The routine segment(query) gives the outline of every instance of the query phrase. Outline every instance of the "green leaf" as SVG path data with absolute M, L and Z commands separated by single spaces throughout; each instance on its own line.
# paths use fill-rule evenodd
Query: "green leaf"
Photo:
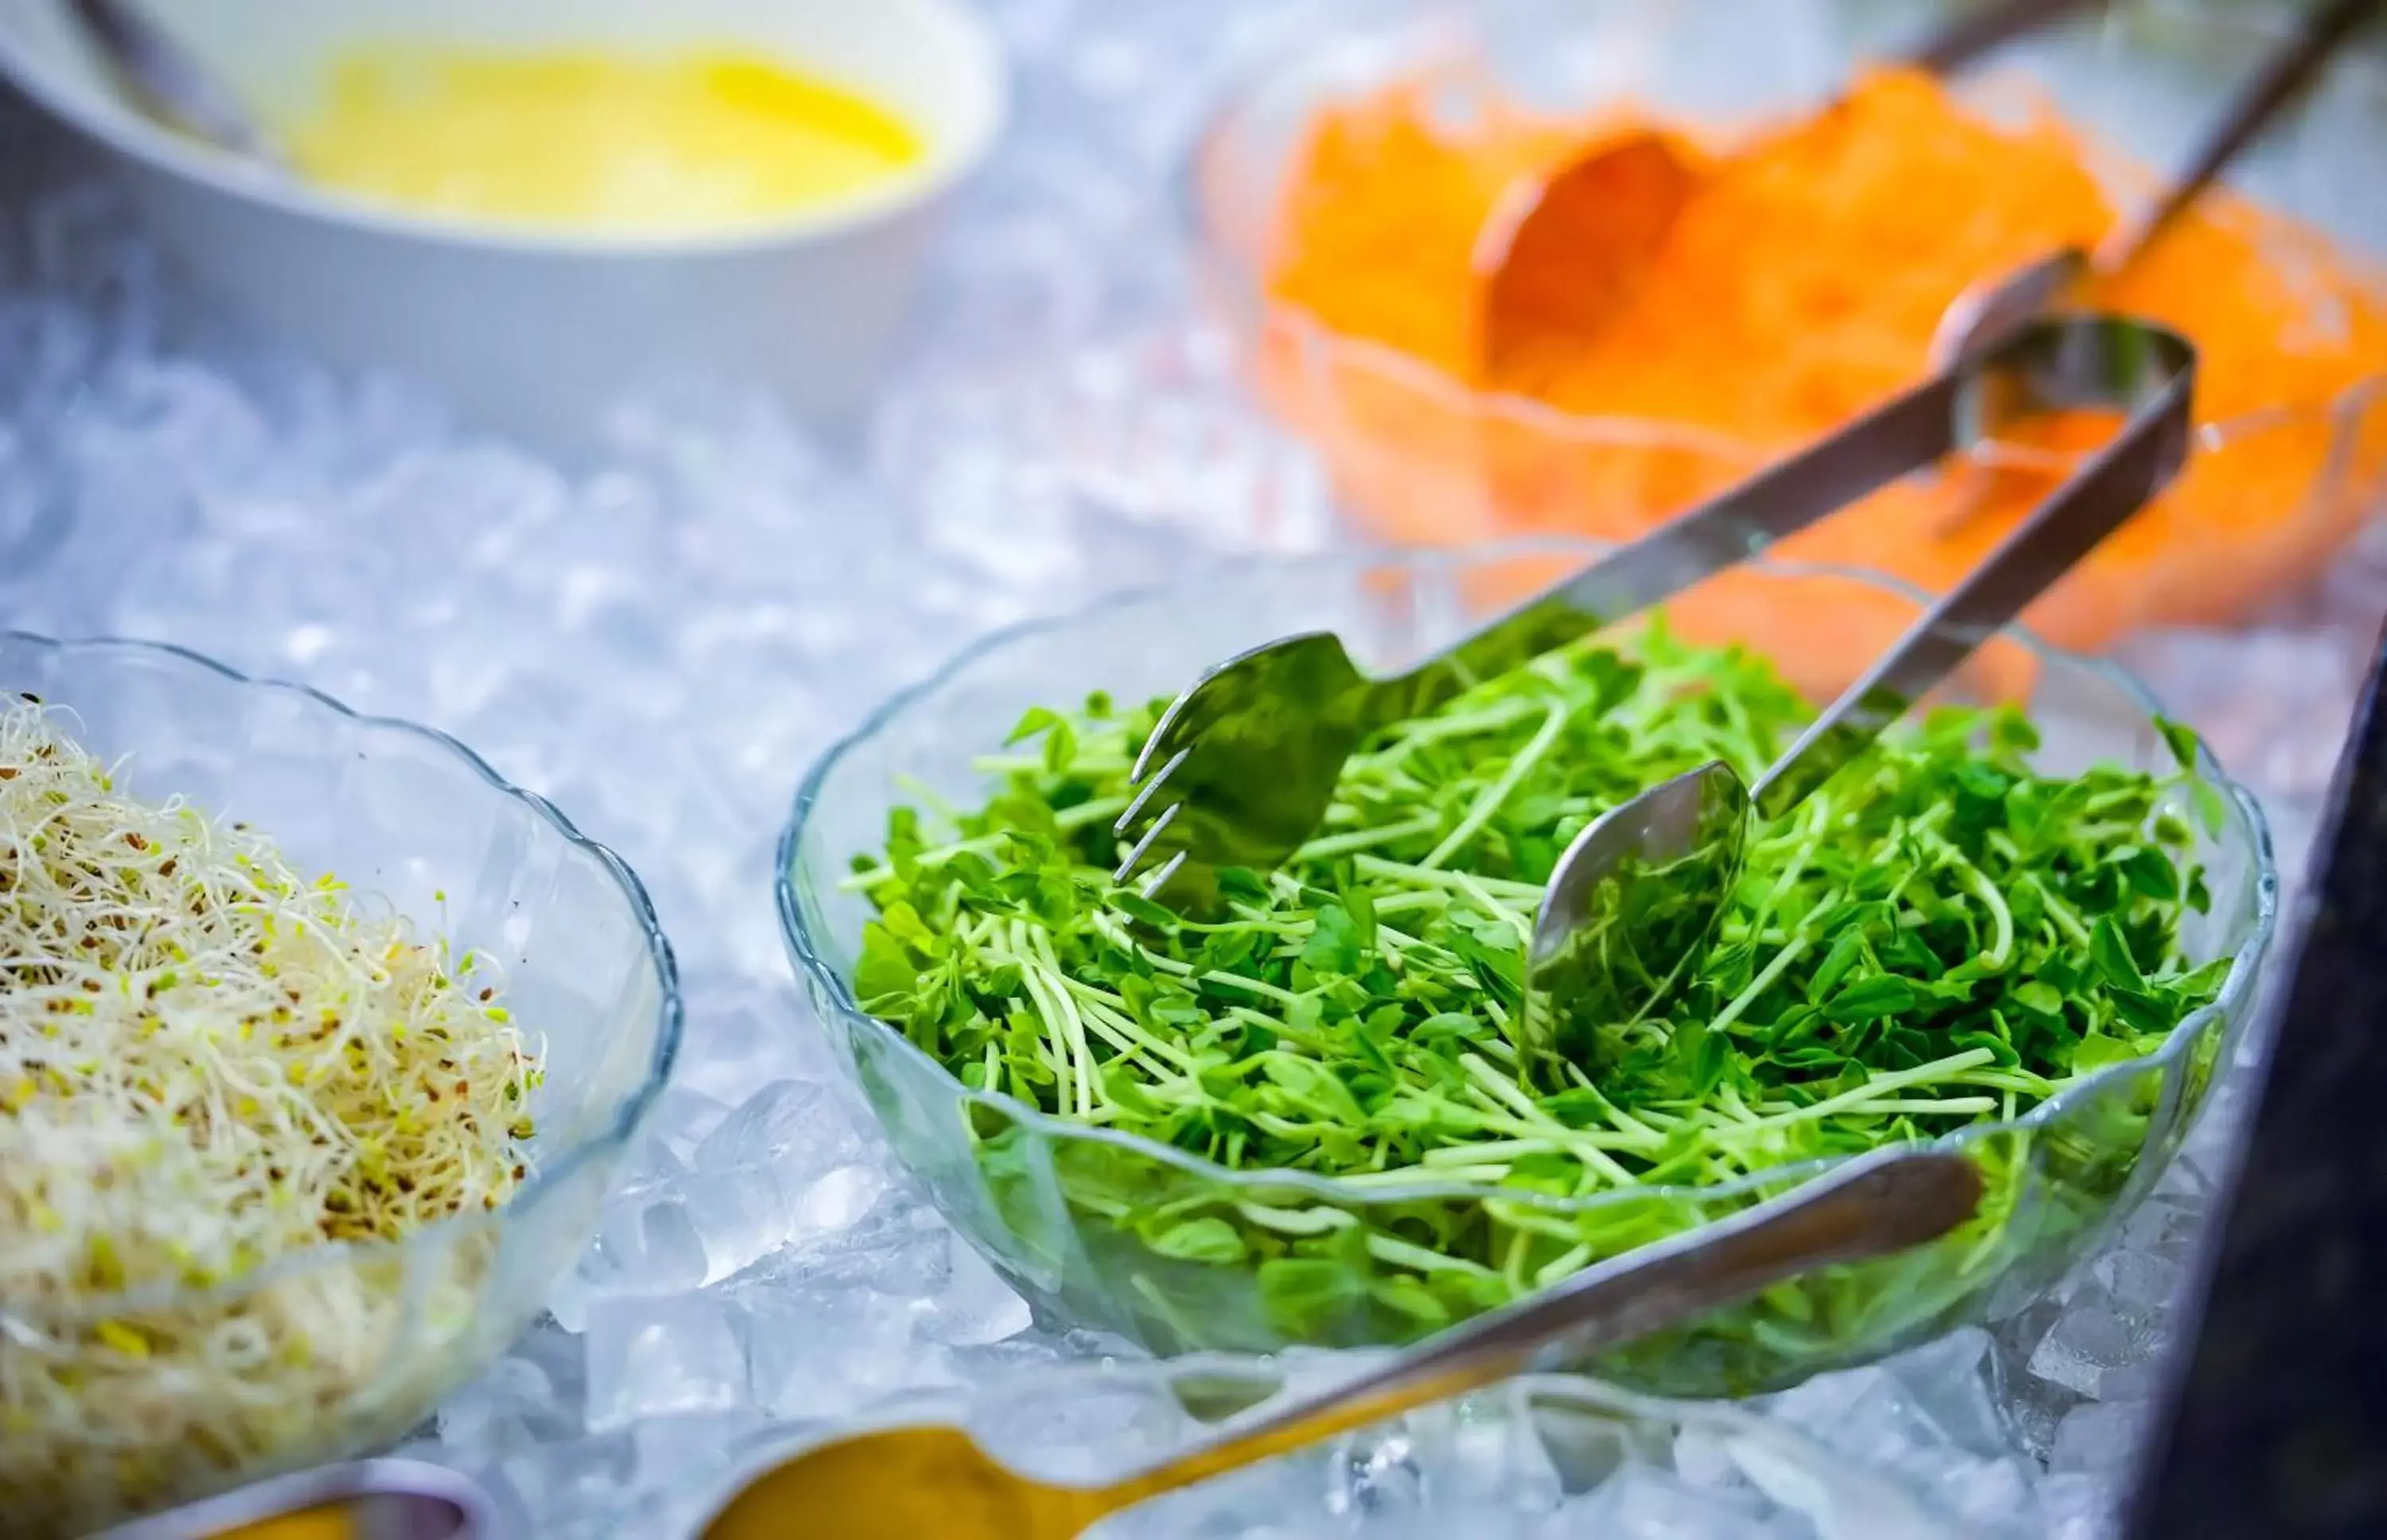
M 2117 988 L 2143 991 L 2145 980 L 2119 928 L 2109 915 L 2100 916 L 2092 928 L 2090 949 L 2091 957 L 2099 970 L 2109 982 Z
M 1294 1340 L 1321 1341 L 1371 1298 L 1366 1269 L 1343 1260 L 1295 1256 L 1272 1258 L 1262 1262 L 1256 1272 L 1260 1294 L 1269 1320 Z
M 2226 828 L 2228 821 L 2227 804 L 2221 793 L 2209 783 L 2200 780 L 2191 784 L 2189 789 L 2191 804 L 2201 826 L 2209 838 L 2218 839 Z
M 1004 747 L 1014 746 L 1045 732 L 1062 724 L 1063 718 L 1052 710 L 1042 707 L 1032 707 L 1026 712 L 1004 740 Z
M 1130 890 L 1121 890 L 1107 895 L 1111 906 L 1140 922 L 1166 931 L 1175 931 L 1181 924 L 1181 916 L 1174 912 Z
M 1889 975 L 1878 975 L 1849 984 L 1822 1006 L 1824 1016 L 1836 1023 L 1851 1024 L 1878 1019 L 1912 1009 L 1918 999 L 1913 985 L 1904 978 Z
M 1078 751 L 1078 739 L 1074 729 L 1067 721 L 1056 721 L 1045 731 L 1042 759 L 1046 772 L 1057 775 L 1068 769 L 1074 761 Z
M 2140 847 L 2130 851 L 2118 862 L 2124 879 L 2135 893 L 2161 903 L 2176 903 L 2181 891 L 2179 874 L 2172 862 L 2158 848 Z
M 2064 997 L 2053 986 L 2040 979 L 2032 979 L 2018 986 L 2009 998 L 2024 1008 L 2042 1017 L 2060 1017 L 2065 1012 Z
M 1319 974 L 1349 974 L 1358 970 L 1367 953 L 1358 923 L 1340 903 L 1330 903 L 1314 913 L 1312 931 L 1301 953 L 1301 959 Z
M 1190 1261 L 1223 1266 L 1242 1262 L 1247 1254 L 1245 1243 L 1234 1228 L 1225 1220 L 1213 1217 L 1181 1220 L 1146 1238 L 1148 1245 L 1162 1255 Z
M 1828 996 L 1862 955 L 1865 946 L 1865 936 L 1862 928 L 1852 925 L 1843 930 L 1808 983 L 1811 994 Z
M 2183 771 L 2193 773 L 2197 771 L 2202 745 L 2198 736 L 2185 725 L 2169 718 L 2158 715 L 2153 721 L 2179 767 Z
M 2072 1057 L 2072 1066 L 2076 1071 L 2085 1073 L 2114 1064 L 2132 1061 L 2145 1056 L 2128 1042 L 2093 1032 L 2084 1036 L 2075 1049 Z
M 1452 1321 L 1451 1312 L 1423 1281 L 1409 1274 L 1395 1273 L 1377 1280 L 1369 1290 L 1374 1298 L 1424 1328 L 1437 1329 Z

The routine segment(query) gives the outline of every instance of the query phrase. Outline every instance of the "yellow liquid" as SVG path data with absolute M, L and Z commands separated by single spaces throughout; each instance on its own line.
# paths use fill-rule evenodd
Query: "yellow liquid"
M 699 232 L 735 228 L 832 202 L 899 179 L 924 156 L 922 137 L 902 119 L 857 94 L 751 56 L 712 50 L 643 58 L 586 50 L 517 55 L 408 47 L 367 49 L 335 61 L 318 110 L 290 132 L 297 159 L 307 175 L 326 184 L 416 208 L 499 222 L 612 232 Z

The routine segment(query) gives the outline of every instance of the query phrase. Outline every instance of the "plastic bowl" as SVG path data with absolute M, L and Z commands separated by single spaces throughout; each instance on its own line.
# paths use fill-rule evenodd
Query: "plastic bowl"
M 1742 478 L 1781 450 L 1672 420 L 1573 415 L 1523 397 L 1491 394 L 1401 350 L 1341 334 L 1269 290 L 1275 223 L 1319 110 L 1405 79 L 1432 82 L 1448 135 L 1463 138 L 1486 96 L 1572 114 L 1625 100 L 1704 121 L 1775 118 L 1826 100 L 1858 61 L 1910 44 L 1927 23 L 1927 7 L 1841 0 L 1713 0 L 1710 3 L 1403 0 L 1295 29 L 1239 78 L 1194 141 L 1177 202 L 1212 302 L 1239 339 L 1252 388 L 1320 453 L 1349 514 L 1376 536 L 1412 544 L 1460 545 L 1534 533 L 1623 539 Z M 2056 645 L 2094 652 L 2141 625 L 2226 624 L 2308 581 L 2387 499 L 2387 376 L 2371 375 L 2330 399 L 2283 401 L 2201 425 L 2192 462 L 2171 493 L 2031 610 L 2026 622 Z M 2123 0 L 2083 21 L 2024 40 L 1960 82 L 1959 92 L 1995 110 L 2011 103 L 2017 82 L 2049 95 L 2068 118 L 2142 166 L 2174 168 L 2267 42 L 2267 19 L 2236 9 Z M 2375 146 L 2387 130 L 2387 67 L 2356 53 L 2342 59 L 2230 177 L 2235 187 L 2375 259 L 2387 256 L 2387 206 L 2376 195 Z M 1993 521 L 1916 540 L 1914 520 L 1944 517 L 1910 483 L 1786 547 L 1783 555 L 1880 569 L 1939 590 L 1984 553 Z M 1826 660 L 1844 680 L 1895 635 L 1879 618 Z M 2328 328 L 2327 305 L 2286 299 L 2281 325 Z M 2116 176 L 2116 202 L 2136 196 Z
M 1119 1332 L 1158 1352 L 1393 1344 L 1423 1333 L 1416 1319 L 1378 1303 L 1381 1281 L 1402 1265 L 1380 1259 L 1363 1243 L 1373 1235 L 1399 1239 L 1412 1216 L 1438 1209 L 1445 1224 L 1572 1230 L 1593 1257 L 1680 1231 L 1812 1178 L 1831 1162 L 1781 1168 L 1730 1186 L 1657 1188 L 1560 1200 L 1461 1182 L 1389 1190 L 1301 1174 L 1231 1170 L 1141 1138 L 1061 1121 L 1005 1096 L 969 1090 L 898 1031 L 858 1009 L 851 983 L 867 904 L 838 887 L 852 857 L 882 847 L 889 808 L 917 784 L 959 802 L 985 789 L 969 765 L 1031 706 L 1070 702 L 1097 687 L 1124 701 L 1176 691 L 1212 661 L 1285 633 L 1332 628 L 1366 662 L 1388 666 L 1454 639 L 1522 588 L 1597 552 L 1593 545 L 1544 543 L 1466 552 L 1360 553 L 1248 566 L 995 636 L 886 707 L 804 777 L 779 852 L 778 903 L 789 952 L 820 1017 L 903 1159 L 961 1232 L 1042 1307 L 1075 1324 Z M 1597 1371 L 1661 1395 L 1737 1395 L 1782 1385 L 2027 1303 L 2094 1244 L 2104 1225 L 2138 1200 L 2179 1145 L 2244 1010 L 2273 923 L 2277 887 L 2267 831 L 2254 802 L 2208 762 L 2201 767 L 2227 808 L 2219 834 L 2201 849 L 2215 903 L 2182 938 L 2192 960 L 2235 959 L 2217 1002 L 2179 1025 L 2158 1054 L 2095 1073 L 2015 1122 L 1971 1127 L 1942 1141 L 1980 1161 L 1999 1215 L 1896 1259 L 1823 1272 L 1598 1361 Z M 1256 1266 L 1206 1264 L 1162 1256 L 1100 1213 L 1101 1193 L 1133 1189 L 1139 1207 L 1250 1228 L 1236 1205 L 1259 1195 L 1343 1210 L 1335 1312 L 1307 1308 L 1295 1332 L 1270 1313 Z M 1987 644 L 1989 688 L 2026 702 L 2043 731 L 2042 767 L 2075 770 L 2100 759 L 2153 770 L 2171 764 L 2149 695 L 2125 674 L 2009 632 Z M 1767 651 L 1791 629 L 1831 624 L 1835 609 L 1922 611 L 1921 595 L 1853 572 L 1760 566 L 1732 575 L 1734 585 L 1795 594 L 1799 604 L 1734 604 L 1721 627 L 1698 591 L 1672 613 L 1681 630 Z
M 65 642 L 0 632 L 0 685 L 72 711 L 76 738 L 103 758 L 125 757 L 130 785 L 150 798 L 178 794 L 213 816 L 253 821 L 302 869 L 331 872 L 504 966 L 510 1006 L 525 1032 L 544 1041 L 546 1080 L 531 1096 L 533 1174 L 503 1206 L 441 1221 L 401 1242 L 314 1246 L 210 1291 L 152 1287 L 53 1307 L 0 1299 L 0 1524 L 11 1535 L 84 1533 L 109 1520 L 191 1499 L 257 1477 L 351 1455 L 398 1439 L 516 1337 L 591 1239 L 614 1161 L 666 1076 L 680 1037 L 681 1007 L 674 959 L 638 877 L 542 800 L 508 784 L 459 742 L 418 726 L 360 715 L 309 689 L 256 681 L 172 647 L 121 641 Z M 154 1343 L 208 1334 L 220 1350 L 209 1375 L 189 1376 L 171 1358 L 128 1356 L 97 1333 L 105 1320 Z M 111 1403 L 135 1402 L 138 1418 L 44 1437 L 45 1419 L 106 1382 Z

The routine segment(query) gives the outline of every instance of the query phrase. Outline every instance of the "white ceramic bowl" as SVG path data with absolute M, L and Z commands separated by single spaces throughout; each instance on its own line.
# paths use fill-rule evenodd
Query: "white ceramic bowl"
M 1000 48 L 966 0 L 147 0 L 152 14 L 266 118 L 285 121 L 306 108 L 330 57 L 361 41 L 414 40 L 497 47 L 600 45 L 631 49 L 725 44 L 771 56 L 859 90 L 901 114 L 925 135 L 928 153 L 899 181 L 731 234 L 584 234 L 520 230 L 400 209 L 259 170 L 163 130 L 127 106 L 62 0 L 0 0 L 0 68 L 27 95 L 114 156 L 155 235 L 202 282 L 258 320 L 343 364 L 412 373 L 445 388 L 472 416 L 536 437 L 573 436 L 623 387 L 655 373 L 696 371 L 765 384 L 812 416 L 832 419 L 860 403 L 903 315 L 937 210 L 993 140 L 1006 101 Z

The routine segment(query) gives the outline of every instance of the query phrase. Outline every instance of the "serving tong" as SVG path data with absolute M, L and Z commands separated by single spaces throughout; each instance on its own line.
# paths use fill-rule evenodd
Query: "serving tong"
M 1973 449 L 2010 423 L 2048 410 L 2097 408 L 2131 414 L 2122 432 L 2041 500 L 1984 563 L 1942 599 L 1751 788 L 1720 762 L 1646 791 L 1585 828 L 1555 867 L 1529 942 L 1524 1007 L 1512 1028 L 1523 1048 L 1583 1047 L 1597 1023 L 1636 1020 L 1693 968 L 1740 868 L 1749 818 L 1787 813 L 2167 483 L 2185 461 L 2195 353 L 2178 333 L 2115 315 L 2045 316 L 2090 275 L 2114 272 L 2156 240 L 2380 5 L 2380 0 L 2324 0 L 2257 68 L 2164 193 L 2092 252 L 2065 248 L 2031 261 L 1952 303 L 1933 342 L 1934 374 L 1913 389 L 1583 570 L 1423 663 L 1388 678 L 1367 677 L 1331 633 L 1300 634 L 1256 648 L 1211 669 L 1172 704 L 1143 746 L 1131 774 L 1134 795 L 1114 829 L 1130 846 L 1115 876 L 1197 909 L 1212 902 L 1217 867 L 1280 865 L 1317 829 L 1348 755 L 1371 730 L 1429 711 L 1480 681 L 1682 592 L 1951 451 Z M 1924 55 L 1939 68 L 2067 7 L 2016 4 L 1983 13 L 1985 32 Z
M 1752 790 L 1719 761 L 1653 789 L 1606 814 L 1577 835 L 1551 874 L 1528 948 L 1524 1008 L 1511 1025 L 1523 1048 L 1584 1047 L 1598 1025 L 1634 1020 L 1694 966 L 1737 875 L 1749 813 L 1777 817 L 1815 789 L 2168 483 L 2186 459 L 2196 353 L 2187 339 L 2161 326 L 2108 314 L 2027 320 L 1841 429 L 1584 568 L 1413 668 L 1377 678 L 1364 674 L 1332 633 L 1307 633 L 1268 643 L 1215 666 L 1171 704 L 1142 749 L 1132 773 L 1137 793 L 1114 827 L 1130 845 L 1114 876 L 1140 881 L 1145 894 L 1195 909 L 1214 901 L 1218 867 L 1272 868 L 1294 855 L 1319 826 L 1348 754 L 1376 728 L 1428 712 L 1479 682 L 1684 592 L 1869 494 L 2041 413 L 2091 408 L 2126 417 L 2120 431 L 2028 513 L 1984 562 L 1920 617 L 1891 650 L 1820 716 Z

